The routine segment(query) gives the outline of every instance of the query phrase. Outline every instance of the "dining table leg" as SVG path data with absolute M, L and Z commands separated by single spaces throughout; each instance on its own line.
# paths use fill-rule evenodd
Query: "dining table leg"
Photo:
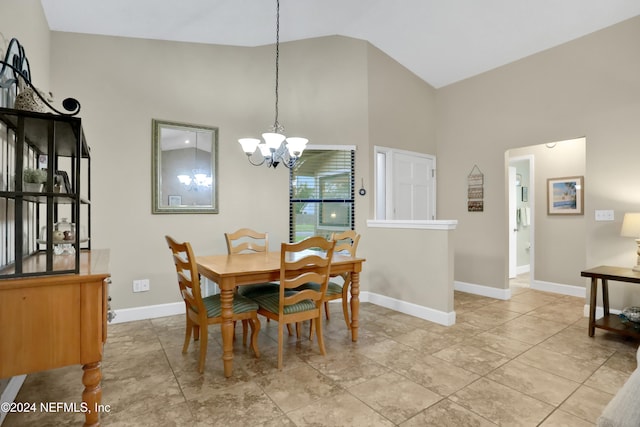
M 232 320 L 233 312 L 233 303 L 234 285 L 230 279 L 223 279 L 219 284 L 220 290 L 221 312 L 222 321 L 221 328 L 223 347 L 223 353 L 224 377 L 231 377 L 233 370 L 233 339 L 234 325 Z
M 351 315 L 351 323 L 352 341 L 356 342 L 358 338 L 359 316 L 359 294 L 360 292 L 359 287 L 360 285 L 359 280 L 360 272 L 351 272 L 351 297 L 350 301 Z

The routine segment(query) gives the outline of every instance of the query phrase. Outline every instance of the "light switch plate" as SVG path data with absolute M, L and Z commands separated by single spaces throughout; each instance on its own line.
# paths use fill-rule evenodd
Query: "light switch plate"
M 595 221 L 614 221 L 614 211 L 612 210 L 595 210 Z

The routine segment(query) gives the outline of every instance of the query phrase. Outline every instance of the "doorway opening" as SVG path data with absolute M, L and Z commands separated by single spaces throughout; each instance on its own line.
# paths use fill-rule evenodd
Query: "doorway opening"
M 510 286 L 523 287 L 529 287 L 532 279 L 532 266 L 534 258 L 534 229 L 535 223 L 534 218 L 535 188 L 534 171 L 533 164 L 534 160 L 533 155 L 509 157 L 508 169 L 509 183 L 508 199 L 509 211 L 509 282 Z

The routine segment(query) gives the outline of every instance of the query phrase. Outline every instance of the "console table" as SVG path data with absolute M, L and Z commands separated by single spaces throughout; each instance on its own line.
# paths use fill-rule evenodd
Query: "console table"
M 590 302 L 589 327 L 588 332 L 590 337 L 594 336 L 595 328 L 600 328 L 611 332 L 628 336 L 640 338 L 640 329 L 636 329 L 633 324 L 627 323 L 623 323 L 618 315 L 610 314 L 609 309 L 608 280 L 623 282 L 640 284 L 640 273 L 628 268 L 608 266 L 600 266 L 580 272 L 582 277 L 588 277 L 591 279 Z M 602 296 L 604 316 L 596 321 L 595 316 L 598 278 L 602 284 Z
M 83 372 L 82 381 L 85 387 L 81 399 L 86 405 L 85 426 L 98 426 L 101 400 L 101 363 L 104 343 L 107 336 L 108 286 L 109 270 L 109 250 L 81 251 L 79 273 L 28 277 L 0 280 L 0 379 L 70 365 L 82 365 Z M 44 261 L 45 255 L 41 253 L 27 258 L 25 269 Z M 55 258 L 56 264 L 72 262 L 74 257 L 64 255 Z

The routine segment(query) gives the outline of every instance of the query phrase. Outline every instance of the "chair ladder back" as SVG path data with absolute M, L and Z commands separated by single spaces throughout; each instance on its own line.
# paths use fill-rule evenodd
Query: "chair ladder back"
M 360 235 L 353 230 L 347 230 L 341 233 L 334 233 L 331 235 L 331 239 L 336 241 L 335 253 L 336 252 L 348 251 L 351 256 L 355 256 L 360 237 Z
M 192 248 L 189 242 L 179 243 L 169 236 L 164 236 L 171 250 L 177 275 L 181 295 L 189 307 L 196 308 L 199 314 L 206 312 L 202 299 L 199 276 Z
M 319 305 L 327 289 L 330 273 L 330 267 L 335 245 L 335 241 L 318 236 L 313 236 L 299 242 L 291 244 L 282 242 L 281 249 L 280 298 L 283 305 L 291 305 L 305 299 L 313 300 Z M 285 290 L 295 288 L 308 282 L 320 283 L 320 291 L 306 289 L 291 296 L 285 296 Z M 312 249 L 319 249 L 323 252 L 305 252 Z
M 225 238 L 229 255 L 230 254 L 234 254 L 246 252 L 268 252 L 268 233 L 261 233 L 248 228 L 242 228 L 232 233 L 225 233 Z

